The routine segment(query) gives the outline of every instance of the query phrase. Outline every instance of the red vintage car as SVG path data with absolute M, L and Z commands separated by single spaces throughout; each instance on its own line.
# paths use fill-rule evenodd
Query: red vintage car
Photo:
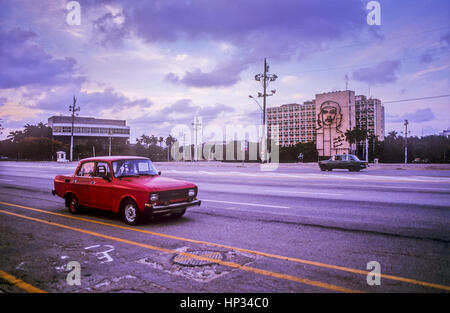
M 54 189 L 52 193 L 65 199 L 65 203 L 70 213 L 77 214 L 85 207 L 91 207 L 119 213 L 127 224 L 136 225 L 141 221 L 143 216 L 148 215 L 152 216 L 169 214 L 175 217 L 181 217 L 185 212 L 187 207 L 200 205 L 201 201 L 196 198 L 198 189 L 195 184 L 185 181 L 162 177 L 148 158 L 129 156 L 116 156 L 112 157 L 97 157 L 80 160 L 74 174 L 70 176 L 56 176 L 54 180 Z

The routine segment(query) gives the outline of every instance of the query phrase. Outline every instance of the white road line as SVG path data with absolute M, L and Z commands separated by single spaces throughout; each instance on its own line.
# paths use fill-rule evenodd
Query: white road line
M 251 213 L 258 213 L 275 215 L 290 216 L 299 216 L 291 213 L 283 213 L 270 211 L 252 210 L 248 210 L 240 208 L 223 207 L 225 208 L 220 208 L 220 210 L 227 210 L 244 212 Z M 194 208 L 196 209 L 191 209 L 191 211 L 199 212 L 203 212 L 202 211 L 201 209 Z
M 224 201 L 218 200 L 214 200 L 202 199 L 202 201 L 209 202 L 223 203 L 230 204 L 245 205 L 249 206 L 262 207 L 279 208 L 283 208 L 287 209 L 291 207 L 284 206 L 280 206 L 263 204 L 250 203 L 236 202 Z
M 325 173 L 302 173 L 294 174 L 278 173 L 274 172 L 270 173 L 254 173 L 231 171 L 232 172 L 224 171 L 192 171 L 170 170 L 166 172 L 181 174 L 200 175 L 231 176 L 233 177 L 240 176 L 262 178 L 272 178 L 281 179 L 279 178 L 297 179 L 338 180 L 359 181 L 363 180 L 366 182 L 374 181 L 373 182 L 385 181 L 394 182 L 408 182 L 445 183 L 449 183 L 450 179 L 446 177 L 409 176 L 388 176 L 360 174 L 348 175 Z
M 12 182 L 14 180 L 4 179 L 0 179 L 0 181 Z
M 293 191 L 275 190 L 263 190 L 267 192 L 284 193 L 290 193 L 301 194 L 322 195 L 326 195 L 339 196 L 343 196 L 343 194 L 333 193 L 314 192 L 306 191 L 303 192 L 299 191 Z

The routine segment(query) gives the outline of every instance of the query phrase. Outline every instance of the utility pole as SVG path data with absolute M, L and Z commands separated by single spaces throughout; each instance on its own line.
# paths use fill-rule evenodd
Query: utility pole
M 70 154 L 70 161 L 73 161 L 73 145 L 74 127 L 74 120 L 76 115 L 79 115 L 75 112 L 80 111 L 80 106 L 76 107 L 76 98 L 74 95 L 73 100 L 73 104 L 69 106 L 69 112 L 71 112 L 72 119 L 71 134 Z
M 405 165 L 407 162 L 407 140 L 408 132 L 407 128 L 409 123 L 408 124 L 408 120 L 405 120 L 404 124 L 405 128 Z
M 198 161 L 198 146 L 197 148 L 198 142 L 198 134 L 200 129 L 201 131 L 202 121 L 201 123 L 201 118 L 197 116 L 195 116 L 194 121 L 194 123 L 192 123 L 194 131 L 194 161 Z
M 276 90 L 271 90 L 271 94 L 267 94 L 267 88 L 270 82 L 271 82 L 275 81 L 278 77 L 277 75 L 273 74 L 269 74 L 269 66 L 268 66 L 266 58 L 264 60 L 264 72 L 259 74 L 255 75 L 255 79 L 256 81 L 260 81 L 262 84 L 263 89 L 263 93 L 258 93 L 258 97 L 262 97 L 263 99 L 263 130 L 264 134 L 263 135 L 264 145 L 264 149 L 267 147 L 266 124 L 266 98 L 275 94 Z M 264 150 L 263 154 L 265 158 L 266 152 L 265 150 Z
M 108 131 L 109 135 L 109 156 L 111 156 L 111 146 L 112 136 L 111 138 L 112 134 L 112 130 L 110 127 Z
M 365 137 L 366 135 L 365 146 L 365 160 L 368 164 L 369 159 L 368 161 L 368 124 L 369 112 L 368 103 L 366 103 L 365 106 L 366 125 L 366 129 L 365 130 L 366 132 Z

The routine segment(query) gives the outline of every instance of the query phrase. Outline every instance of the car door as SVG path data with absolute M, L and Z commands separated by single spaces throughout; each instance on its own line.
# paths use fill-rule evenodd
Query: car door
M 331 168 L 335 169 L 339 169 L 340 167 L 340 165 L 341 159 L 339 155 L 336 155 L 332 157 L 331 162 Z
M 341 163 L 340 168 L 345 169 L 349 169 L 351 165 L 351 160 L 348 155 L 343 155 L 341 158 Z
M 90 202 L 93 207 L 101 209 L 110 210 L 110 197 L 112 185 L 111 181 L 104 178 L 104 175 L 99 173 L 99 167 L 104 167 L 107 174 L 111 175 L 109 164 L 106 162 L 97 162 L 96 167 L 91 184 L 90 189 Z
M 90 187 L 93 180 L 92 176 L 94 171 L 95 166 L 95 162 L 84 162 L 80 167 L 76 174 L 76 175 L 72 181 L 72 189 L 74 193 L 77 198 L 80 205 L 90 206 L 90 200 L 91 196 L 90 191 Z

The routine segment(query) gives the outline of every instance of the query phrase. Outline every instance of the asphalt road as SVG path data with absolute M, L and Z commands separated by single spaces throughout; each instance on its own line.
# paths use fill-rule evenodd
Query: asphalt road
M 450 292 L 450 172 L 446 170 L 405 170 L 370 168 L 357 173 L 340 170 L 321 172 L 316 166 L 282 165 L 275 171 L 261 171 L 258 165 L 184 164 L 157 164 L 164 176 L 192 181 L 199 186 L 199 197 L 203 202 L 201 207 L 191 208 L 181 219 L 161 218 L 149 220 L 137 227 L 126 226 L 115 214 L 91 209 L 80 216 L 69 215 L 62 199 L 50 195 L 55 174 L 72 174 L 75 164 L 0 162 L 0 292 L 33 292 L 33 287 L 48 292 L 292 292 Z M 379 284 L 368 284 L 368 275 L 374 269 L 366 267 L 371 261 L 379 262 L 381 273 Z M 67 279 L 74 271 L 66 265 L 73 260 L 80 264 L 80 285 L 70 285 Z M 9 274 L 27 284 L 12 283 Z

